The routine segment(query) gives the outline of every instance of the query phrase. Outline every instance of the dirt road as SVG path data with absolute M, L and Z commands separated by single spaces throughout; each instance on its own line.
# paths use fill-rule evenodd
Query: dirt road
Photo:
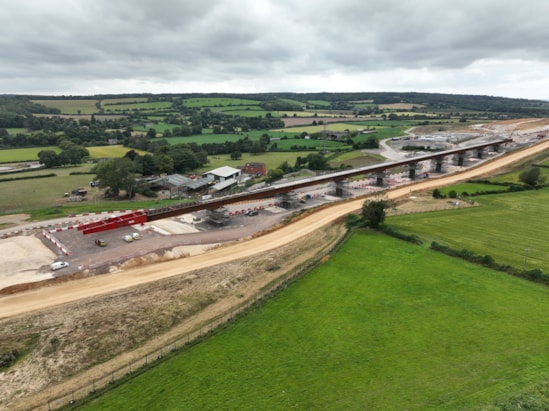
M 364 198 L 338 203 L 333 206 L 320 210 L 305 218 L 260 237 L 213 250 L 205 254 L 187 258 L 183 264 L 178 260 L 130 269 L 116 273 L 88 278 L 0 298 L 0 318 L 10 317 L 63 304 L 85 298 L 113 292 L 121 289 L 220 264 L 277 248 L 304 236 L 310 235 L 319 228 L 347 214 L 361 209 Z M 507 154 L 458 174 L 447 175 L 439 178 L 422 181 L 387 191 L 387 197 L 394 199 L 408 195 L 411 190 L 418 191 L 451 184 L 485 174 L 549 148 L 549 141 L 544 141 L 533 146 Z

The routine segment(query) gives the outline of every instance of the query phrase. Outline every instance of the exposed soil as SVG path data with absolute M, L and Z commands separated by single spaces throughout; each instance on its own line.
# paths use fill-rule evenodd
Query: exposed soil
M 319 256 L 345 233 L 343 226 L 334 222 L 349 213 L 360 209 L 363 200 L 355 199 L 303 215 L 301 219 L 250 241 L 241 241 L 212 250 L 204 254 L 177 260 L 145 265 L 141 259 L 130 261 L 113 274 L 87 278 L 2 297 L 0 349 L 0 353 L 13 349 L 28 353 L 22 360 L 0 374 L 0 409 L 28 409 L 45 404 L 47 400 L 86 384 L 95 376 L 105 374 L 138 355 L 166 345 L 176 336 L 198 327 L 217 315 L 238 306 L 244 299 L 255 294 L 266 284 L 305 261 Z M 535 153 L 549 148 L 549 140 L 539 145 L 503 156 L 457 175 L 450 175 L 437 179 L 420 181 L 412 186 L 415 193 L 485 174 Z M 386 192 L 389 198 L 396 199 L 410 196 L 411 185 Z

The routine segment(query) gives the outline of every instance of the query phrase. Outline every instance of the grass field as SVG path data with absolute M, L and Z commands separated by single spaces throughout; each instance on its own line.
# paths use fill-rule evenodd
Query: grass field
M 234 167 L 240 166 L 245 164 L 248 162 L 261 162 L 265 163 L 268 170 L 276 168 L 286 160 L 293 167 L 298 156 L 305 157 L 312 152 L 296 151 L 294 152 L 270 152 L 254 155 L 247 153 L 243 153 L 241 159 L 237 160 L 231 160 L 229 154 L 226 155 L 210 156 L 208 158 L 210 162 L 207 166 L 198 170 L 198 173 L 200 173 L 227 165 Z
M 390 217 L 387 223 L 396 229 L 414 234 L 429 242 L 436 241 L 456 249 L 469 249 L 480 255 L 491 255 L 498 263 L 509 264 L 519 269 L 523 268 L 527 253 L 526 265 L 528 269 L 540 268 L 545 272 L 549 272 L 549 238 L 547 205 L 549 201 L 549 188 L 541 190 L 480 196 L 473 199 L 481 205 L 479 207 Z
M 32 102 L 43 105 L 47 107 L 54 108 L 58 108 L 61 112 L 61 114 L 93 114 L 99 111 L 96 106 L 97 100 L 93 99 L 76 99 L 72 100 L 68 99 L 58 99 L 60 100 L 54 99 L 56 100 L 32 100 Z
M 144 102 L 142 103 L 130 103 L 126 104 L 106 105 L 103 107 L 106 112 L 131 111 L 135 110 L 146 111 L 152 111 L 159 110 L 168 109 L 172 107 L 172 102 Z
M 235 98 L 192 98 L 183 100 L 183 105 L 187 107 L 199 107 L 210 108 L 230 106 L 259 106 L 260 102 L 256 100 Z
M 14 149 L 0 149 L 0 163 L 20 162 L 31 161 L 38 161 L 38 153 L 43 150 L 52 150 L 60 154 L 61 149 L 55 146 L 49 146 L 47 147 L 18 148 Z
M 504 192 L 508 190 L 508 186 L 504 186 L 488 184 L 474 183 L 462 183 L 442 188 L 441 187 L 440 192 L 444 195 L 448 195 L 449 192 L 453 190 L 459 195 L 465 192 L 471 194 L 479 192 L 492 191 L 500 191 Z
M 545 313 L 549 310 L 549 288 L 505 275 L 377 234 L 360 234 L 352 237 L 334 257 L 255 311 L 227 329 L 100 397 L 82 409 L 99 410 L 162 410 L 193 409 L 284 410 L 293 408 L 305 410 L 457 410 L 472 409 L 512 395 L 549 378 L 548 324 Z

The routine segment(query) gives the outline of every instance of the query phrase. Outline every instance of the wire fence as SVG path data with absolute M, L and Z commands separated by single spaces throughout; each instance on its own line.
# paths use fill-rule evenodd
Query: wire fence
M 193 330 L 173 340 L 169 343 L 144 355 L 138 355 L 133 359 L 122 366 L 105 373 L 90 378 L 87 383 L 60 396 L 48 400 L 47 404 L 36 406 L 31 410 L 43 410 L 70 409 L 82 400 L 94 398 L 104 392 L 127 381 L 182 351 L 227 326 L 242 316 L 256 308 L 298 279 L 315 266 L 322 258 L 331 253 L 343 242 L 346 236 L 344 236 L 332 246 L 319 253 L 312 259 L 298 266 L 269 284 L 260 291 L 229 311 L 211 318 Z

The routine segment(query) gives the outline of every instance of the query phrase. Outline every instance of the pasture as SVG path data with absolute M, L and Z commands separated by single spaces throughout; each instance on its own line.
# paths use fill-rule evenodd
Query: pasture
M 0 214 L 11 214 L 30 211 L 43 208 L 56 207 L 62 206 L 67 204 L 66 200 L 63 196 L 65 192 L 69 192 L 74 189 L 80 187 L 89 187 L 89 182 L 93 179 L 93 175 L 70 175 L 71 172 L 78 171 L 88 171 L 92 166 L 88 166 L 59 168 L 35 171 L 22 174 L 14 175 L 14 177 L 28 177 L 34 175 L 42 175 L 51 173 L 55 173 L 56 177 L 29 179 L 14 181 L 0 182 L 0 189 L 2 193 L 0 197 Z M 88 202 L 101 201 L 100 194 L 93 189 L 88 192 Z M 48 217 L 53 219 L 57 215 L 53 215 Z
M 497 185 L 476 183 L 462 183 L 446 187 L 440 189 L 440 192 L 444 195 L 448 195 L 451 190 L 455 191 L 458 195 L 462 195 L 464 193 L 470 194 L 489 191 L 499 191 L 504 192 L 508 190 L 508 186 Z
M 33 161 L 38 161 L 38 153 L 43 150 L 51 150 L 60 153 L 61 149 L 56 146 L 49 146 L 45 147 L 20 148 L 12 149 L 0 149 L 0 163 L 11 163 Z
M 215 134 L 211 132 L 211 130 L 204 129 L 205 133 L 186 137 L 177 137 L 165 138 L 171 145 L 183 143 L 189 143 L 193 142 L 199 144 L 199 145 L 204 144 L 216 143 L 221 144 L 227 141 L 232 142 L 247 138 L 253 141 L 259 140 L 262 135 L 266 134 L 273 138 L 280 138 L 287 137 L 291 138 L 298 134 L 285 131 L 277 131 L 263 130 L 244 132 L 240 134 Z M 205 132 L 209 130 L 209 134 Z
M 211 97 L 213 98 L 206 97 L 202 98 L 191 98 L 183 100 L 183 105 L 187 107 L 199 107 L 210 108 L 232 106 L 259 106 L 260 102 L 261 101 L 249 99 L 233 98 L 227 98 L 219 97 L 220 98 Z
M 106 112 L 123 112 L 139 110 L 140 111 L 155 111 L 169 109 L 173 106 L 171 102 L 142 102 L 140 103 L 130 103 L 120 104 L 106 105 L 103 107 Z
M 353 235 L 333 257 L 260 307 L 229 327 L 88 403 L 78 409 L 101 410 L 229 409 L 248 410 L 256 409 L 397 410 L 453 410 L 474 409 L 501 401 L 549 378 L 549 353 L 546 348 L 549 335 L 545 313 L 549 310 L 549 288 L 506 275 L 378 234 L 362 233 Z
M 56 108 L 60 110 L 62 114 L 74 115 L 79 114 L 93 114 L 99 111 L 96 105 L 98 102 L 98 100 L 92 99 L 55 99 L 51 100 L 30 100 L 34 103 L 39 104 L 52 108 Z
M 479 196 L 473 199 L 481 205 L 477 207 L 390 217 L 386 223 L 400 231 L 417 235 L 425 241 L 429 242 L 436 241 L 458 250 L 469 249 L 479 255 L 491 255 L 499 264 L 507 264 L 520 269 L 526 265 L 527 269 L 539 268 L 549 273 L 549 236 L 547 212 L 547 205 L 549 201 L 549 188 L 540 190 Z
M 227 165 L 233 167 L 242 166 L 249 162 L 261 162 L 266 164 L 267 170 L 274 169 L 281 165 L 283 162 L 287 161 L 290 166 L 294 165 L 298 156 L 305 157 L 312 152 L 296 151 L 289 152 L 268 152 L 255 155 L 247 153 L 243 153 L 241 159 L 237 160 L 231 160 L 229 154 L 212 156 L 208 156 L 209 162 L 207 166 L 197 170 L 197 173 L 201 173 L 220 167 Z

